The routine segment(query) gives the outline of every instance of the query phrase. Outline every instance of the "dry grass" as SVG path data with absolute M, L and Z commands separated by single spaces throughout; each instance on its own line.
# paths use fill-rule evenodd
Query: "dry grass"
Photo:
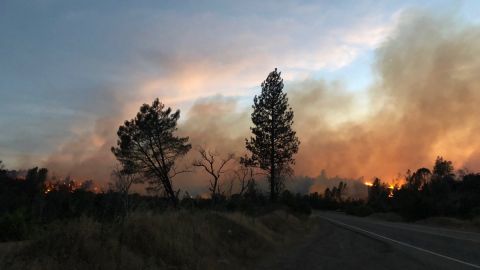
M 247 269 L 265 255 L 295 238 L 309 228 L 308 223 L 281 211 L 273 212 L 258 218 L 247 217 L 238 213 L 229 214 L 204 211 L 189 212 L 185 210 L 160 214 L 134 213 L 122 224 L 109 225 L 101 224 L 90 219 L 84 218 L 66 223 L 51 225 L 36 239 L 3 257 L 0 265 L 0 269 L 43 269 L 47 270 L 64 269 L 222 269 Z

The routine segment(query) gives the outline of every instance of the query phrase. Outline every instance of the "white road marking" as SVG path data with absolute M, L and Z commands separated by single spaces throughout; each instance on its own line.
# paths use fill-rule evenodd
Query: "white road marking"
M 423 252 L 427 253 L 447 259 L 452 261 L 479 269 L 480 269 L 480 266 L 478 265 L 467 262 L 454 258 L 444 255 L 425 249 L 416 246 L 387 237 L 359 228 L 355 226 L 349 225 L 345 223 L 328 218 L 327 217 L 319 216 L 319 217 L 327 220 L 338 225 L 339 225 L 355 230 L 372 235 L 379 238 L 388 240 L 400 245 L 415 249 Z
M 398 224 L 387 222 L 386 222 L 379 221 L 374 223 L 374 224 L 386 227 L 402 229 L 403 230 L 408 230 L 417 232 L 422 233 L 438 236 L 454 239 L 464 241 L 468 241 L 476 243 L 480 243 L 480 241 L 476 240 L 477 239 L 466 238 L 468 236 L 475 237 L 478 239 L 479 235 L 478 233 L 453 230 L 441 228 L 436 228 L 434 229 L 439 230 L 443 232 L 448 232 L 460 234 L 465 235 L 465 238 L 450 235 L 443 234 L 439 232 L 431 231 L 427 231 L 427 229 L 431 229 L 432 228 L 428 228 L 420 227 L 420 225 L 409 225 L 412 226 L 416 226 L 414 227 L 409 227 L 401 226 Z M 364 221 L 365 223 L 365 220 L 361 220 Z

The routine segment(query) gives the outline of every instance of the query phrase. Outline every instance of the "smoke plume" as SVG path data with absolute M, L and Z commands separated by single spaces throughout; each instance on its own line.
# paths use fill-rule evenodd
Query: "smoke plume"
M 401 16 L 397 27 L 375 52 L 374 81 L 370 87 L 359 92 L 351 92 L 340 82 L 328 82 L 313 79 L 286 82 L 286 90 L 295 114 L 295 128 L 301 141 L 300 150 L 296 158 L 295 173 L 299 185 L 288 183 L 295 190 L 320 191 L 328 185 L 321 173 L 323 169 L 335 179 L 368 179 L 377 176 L 391 182 L 408 169 L 431 166 L 437 154 L 454 161 L 456 168 L 467 167 L 472 170 L 480 170 L 480 142 L 476 139 L 480 129 L 480 76 L 480 38 L 480 28 L 475 25 L 466 25 L 453 18 L 438 17 L 417 12 L 405 12 Z M 189 111 L 182 114 L 180 133 L 190 136 L 192 144 L 215 149 L 221 153 L 235 152 L 238 156 L 244 153 L 244 137 L 249 136 L 250 108 L 242 105 L 239 98 L 218 96 L 196 101 Z M 99 119 L 93 133 L 64 146 L 59 152 L 52 155 L 46 164 L 54 170 L 97 179 L 106 178 L 114 161 L 109 149 L 115 142 L 115 132 L 122 119 Z M 200 192 L 206 189 L 205 176 L 198 172 L 180 177 L 177 183 L 180 188 Z M 196 156 L 193 151 L 182 161 L 186 164 Z M 97 146 L 91 149 L 85 147 L 92 144 Z M 75 165 L 66 167 L 66 163 Z M 333 185 L 339 181 L 330 181 Z
M 416 13 L 407 13 L 401 18 L 400 25 L 393 34 L 376 52 L 376 62 L 374 68 L 378 78 L 368 91 L 369 115 L 360 120 L 342 121 L 332 128 L 325 116 L 350 114 L 360 110 L 354 107 L 358 104 L 342 91 L 329 89 L 321 85 L 311 86 L 306 89 L 300 85 L 298 90 L 290 93 L 295 111 L 299 130 L 304 146 L 298 157 L 297 172 L 303 172 L 310 175 L 320 168 L 339 175 L 350 177 L 368 177 L 379 176 L 390 182 L 410 168 L 430 167 L 438 154 L 454 161 L 457 168 L 466 166 L 472 169 L 479 169 L 479 144 L 475 137 L 480 128 L 480 124 L 478 120 L 480 95 L 479 86 L 480 59 L 475 57 L 480 51 L 480 28 L 476 26 L 466 26 L 452 19 L 439 18 Z M 321 107 L 317 118 L 311 115 L 310 103 Z M 338 96 L 331 101 L 332 95 Z

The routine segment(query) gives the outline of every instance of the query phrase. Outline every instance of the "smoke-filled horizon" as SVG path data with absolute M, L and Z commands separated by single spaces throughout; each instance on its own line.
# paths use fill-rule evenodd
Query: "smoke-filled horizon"
M 245 154 L 245 140 L 249 135 L 250 117 L 253 95 L 260 93 L 259 86 L 271 70 L 278 66 L 285 80 L 285 89 L 294 112 L 294 127 L 301 142 L 299 153 L 295 156 L 294 177 L 286 184 L 294 190 L 305 192 L 322 191 L 326 187 L 347 179 L 354 194 L 360 187 L 355 183 L 377 177 L 392 183 L 408 170 L 432 166 L 436 157 L 440 156 L 453 161 L 456 168 L 467 168 L 473 171 L 480 171 L 480 143 L 474 139 L 480 130 L 480 90 L 480 60 L 474 56 L 480 55 L 480 26 L 463 20 L 457 15 L 437 15 L 431 12 L 410 10 L 394 13 L 387 27 L 378 28 L 379 37 L 368 36 L 369 41 L 361 44 L 371 44 L 372 61 L 345 60 L 370 71 L 371 75 L 367 82 L 348 78 L 348 72 L 336 79 L 320 73 L 314 75 L 302 72 L 302 65 L 316 65 L 308 53 L 287 53 L 296 60 L 295 68 L 289 67 L 287 59 L 281 59 L 278 65 L 266 55 L 259 54 L 258 62 L 243 60 L 243 54 L 259 52 L 240 51 L 223 54 L 217 57 L 229 57 L 229 69 L 195 55 L 193 65 L 182 66 L 185 55 L 171 55 L 158 60 L 167 61 L 172 69 L 160 79 L 151 74 L 135 75 L 139 79 L 130 85 L 118 85 L 114 87 L 130 89 L 140 86 L 138 92 L 108 90 L 101 93 L 110 104 L 100 104 L 106 110 L 97 116 L 86 116 L 88 125 L 77 119 L 72 129 L 74 135 L 68 140 L 55 145 L 55 149 L 46 155 L 30 156 L 25 151 L 25 159 L 18 166 L 44 166 L 59 177 L 69 175 L 78 180 L 92 179 L 104 183 L 108 182 L 115 160 L 109 148 L 115 145 L 118 126 L 125 120 L 133 118 L 142 103 L 151 103 L 156 96 L 167 106 L 182 109 L 178 134 L 189 136 L 194 149 L 181 162 L 189 165 L 198 155 L 195 149 L 200 146 L 215 150 L 222 154 L 235 153 L 237 157 Z M 206 175 L 200 170 L 175 178 L 174 186 L 198 194 L 206 192 Z M 238 74 L 243 74 L 246 82 L 235 85 Z M 356 42 L 363 43 L 361 35 L 349 35 Z M 324 59 L 326 67 L 337 60 Z M 254 37 L 244 36 L 245 40 L 259 42 Z M 157 91 L 170 87 L 178 92 Z M 223 87 L 225 92 L 208 92 Z M 359 76 L 357 72 L 352 72 L 352 76 Z

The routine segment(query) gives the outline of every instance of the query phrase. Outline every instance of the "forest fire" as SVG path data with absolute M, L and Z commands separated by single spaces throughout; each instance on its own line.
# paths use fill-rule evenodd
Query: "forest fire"
M 79 183 L 75 181 L 68 178 L 62 181 L 52 182 L 47 182 L 45 185 L 44 190 L 44 194 L 47 194 L 53 191 L 65 191 L 71 193 L 75 192 L 77 190 L 83 190 L 98 193 L 100 189 L 98 187 L 95 183 L 91 180 L 84 181 Z
M 383 188 L 384 190 L 388 190 L 388 197 L 392 198 L 394 195 L 394 191 L 397 187 L 397 185 L 389 184 L 382 184 L 378 181 L 379 182 L 375 181 L 375 183 L 369 182 L 364 182 L 364 185 L 368 187 L 369 191 L 372 187 Z
M 30 1 L 0 0 L 0 159 L 0 269 L 140 269 L 333 269 L 480 269 L 480 75 L 480 0 L 394 1 L 188 1 L 82 1 Z

